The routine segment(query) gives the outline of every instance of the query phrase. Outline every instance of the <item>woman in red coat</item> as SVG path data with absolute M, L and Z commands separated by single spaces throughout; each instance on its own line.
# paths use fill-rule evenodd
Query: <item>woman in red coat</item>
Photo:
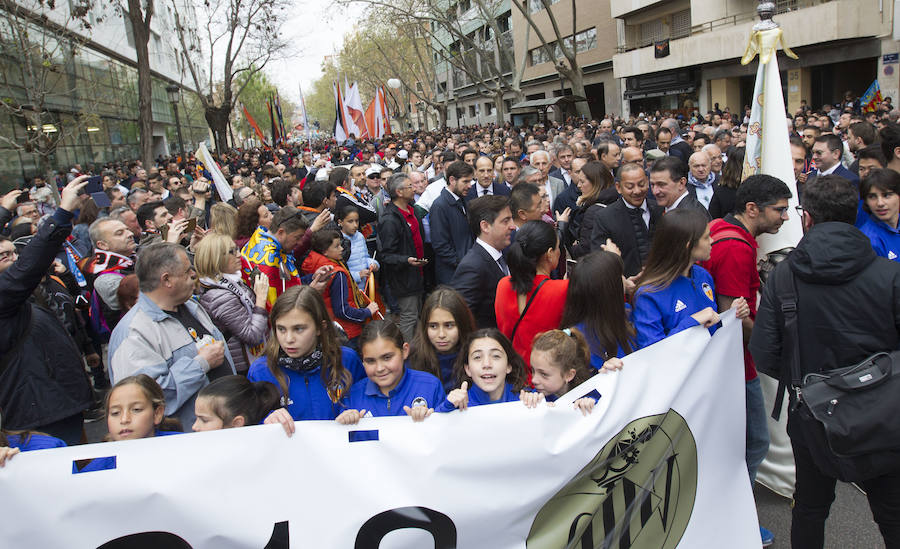
M 558 263 L 560 254 L 557 233 L 553 226 L 542 221 L 528 221 L 516 232 L 515 239 L 508 249 L 506 258 L 511 275 L 500 280 L 496 290 L 495 311 L 499 330 L 511 340 L 514 348 L 525 360 L 527 368 L 527 381 L 531 384 L 530 354 L 532 342 L 536 335 L 545 331 L 558 328 L 562 317 L 569 280 L 551 280 L 549 276 Z

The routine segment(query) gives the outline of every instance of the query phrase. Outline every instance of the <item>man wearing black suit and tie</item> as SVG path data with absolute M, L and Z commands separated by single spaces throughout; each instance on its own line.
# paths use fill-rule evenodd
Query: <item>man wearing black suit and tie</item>
M 496 318 L 494 308 L 497 285 L 502 278 L 510 273 L 502 252 L 510 243 L 512 231 L 515 227 L 507 198 L 502 196 L 485 196 L 473 199 L 468 205 L 468 221 L 473 234 L 477 235 L 475 243 L 460 262 L 454 274 L 451 284 L 463 297 L 473 314 L 478 328 L 496 327 Z
M 664 209 L 647 201 L 649 187 L 646 175 L 642 167 L 636 164 L 625 164 L 620 169 L 619 180 L 615 185 L 621 196 L 616 202 L 600 210 L 591 233 L 591 250 L 600 250 L 602 245 L 606 244 L 607 239 L 611 239 L 619 249 L 624 263 L 624 275 L 631 278 L 640 272 L 648 254 L 653 231 Z
M 495 182 L 493 164 L 489 157 L 483 156 L 479 156 L 475 163 L 475 170 L 476 184 L 472 185 L 466 197 L 467 202 L 477 197 L 494 195 L 501 196 L 508 196 L 511 190 L 504 184 Z
M 851 171 L 841 165 L 841 160 L 843 153 L 843 144 L 840 138 L 833 134 L 823 134 L 816 138 L 812 147 L 812 157 L 815 162 L 817 169 L 812 171 L 808 176 L 806 184 L 810 184 L 818 175 L 837 175 L 849 180 L 858 188 L 859 182 L 859 177 Z
M 666 212 L 679 208 L 694 209 L 703 213 L 707 220 L 712 220 L 709 211 L 686 189 L 687 173 L 686 165 L 678 158 L 667 156 L 656 161 L 652 166 L 650 172 L 650 181 L 651 191 L 658 205 L 664 208 Z

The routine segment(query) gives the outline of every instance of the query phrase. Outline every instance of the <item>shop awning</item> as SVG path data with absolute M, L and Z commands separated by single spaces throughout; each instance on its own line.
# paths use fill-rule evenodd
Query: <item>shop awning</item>
M 547 107 L 561 104 L 565 105 L 588 101 L 584 97 L 572 95 L 566 95 L 542 99 L 528 100 L 515 104 L 510 107 L 510 112 L 525 112 L 544 111 Z
M 691 86 L 657 89 L 644 89 L 626 90 L 624 93 L 624 97 L 629 100 L 680 94 L 685 93 L 690 93 L 696 91 L 696 86 L 690 85 Z

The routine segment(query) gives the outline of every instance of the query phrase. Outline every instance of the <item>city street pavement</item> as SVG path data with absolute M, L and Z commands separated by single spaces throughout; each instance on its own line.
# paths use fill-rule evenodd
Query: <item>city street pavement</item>
M 839 482 L 836 491 L 836 498 L 826 525 L 825 549 L 882 549 L 884 545 L 876 524 L 873 520 L 866 497 L 852 485 Z M 774 493 L 758 483 L 755 488 L 757 509 L 760 524 L 774 533 L 775 539 L 772 549 L 790 549 L 790 531 L 791 513 L 790 500 Z

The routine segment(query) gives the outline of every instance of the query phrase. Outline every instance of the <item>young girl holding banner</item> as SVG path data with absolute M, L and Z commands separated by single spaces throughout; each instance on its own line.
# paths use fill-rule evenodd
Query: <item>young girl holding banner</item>
M 340 411 L 339 403 L 354 382 L 366 377 L 355 351 L 339 345 L 336 330 L 331 321 L 321 294 L 308 286 L 293 286 L 286 291 L 275 302 L 269 315 L 272 332 L 267 343 L 265 355 L 251 365 L 247 376 L 250 381 L 267 381 L 279 388 L 281 403 L 294 420 L 335 419 Z
M 637 334 L 637 342 L 640 348 L 646 347 L 673 334 L 700 324 L 714 332 L 720 320 L 717 311 L 713 278 L 707 271 L 695 263 L 709 259 L 712 247 L 710 235 L 705 216 L 691 209 L 674 209 L 663 216 L 655 230 L 646 265 L 637 282 L 638 288 L 635 293 L 632 317 Z M 732 307 L 738 309 L 738 319 L 749 315 L 749 309 L 744 298 L 737 298 Z
M 363 363 L 368 379 L 363 379 L 355 383 L 344 403 L 347 409 L 336 418 L 341 424 L 356 424 L 361 417 L 408 415 L 415 421 L 422 421 L 432 413 L 437 405 L 444 401 L 444 391 L 439 379 L 432 374 L 408 368 L 403 364 L 409 353 L 409 347 L 398 327 L 390 321 L 375 320 L 364 327 L 359 340 Z
M 479 329 L 472 334 L 460 350 L 455 369 L 457 381 L 462 385 L 449 393 L 446 401 L 439 407 L 438 412 L 449 412 L 455 408 L 463 410 L 470 406 L 517 401 L 525 381 L 525 364 L 521 356 L 516 353 L 508 339 L 496 328 Z

